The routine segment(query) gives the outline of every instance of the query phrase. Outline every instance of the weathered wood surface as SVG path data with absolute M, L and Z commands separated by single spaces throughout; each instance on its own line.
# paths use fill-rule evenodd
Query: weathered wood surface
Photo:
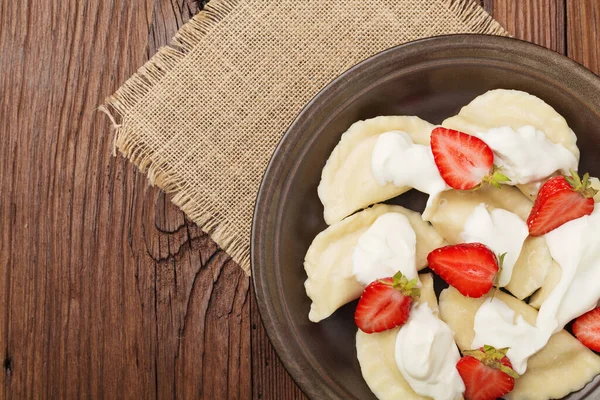
M 0 0 L 0 321 L 0 398 L 172 398 L 295 399 L 304 398 L 282 367 L 264 334 L 248 278 L 215 244 L 171 204 L 167 196 L 147 184 L 146 178 L 121 157 L 112 157 L 107 121 L 95 108 L 158 49 L 202 6 L 200 2 L 177 0 L 104 1 L 50 0 L 41 3 Z M 600 1 L 482 0 L 482 5 L 514 35 L 564 53 L 598 73 L 600 69 L 599 49 Z

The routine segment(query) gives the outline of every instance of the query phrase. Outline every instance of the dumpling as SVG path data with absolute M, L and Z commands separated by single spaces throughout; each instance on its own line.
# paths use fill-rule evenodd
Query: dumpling
M 322 172 L 321 180 L 318 187 L 318 195 L 324 207 L 324 218 L 326 223 L 330 225 L 341 220 L 356 211 L 399 195 L 409 190 L 411 187 L 398 187 L 391 183 L 381 186 L 374 178 L 371 171 L 371 156 L 379 135 L 389 131 L 402 131 L 408 134 L 415 144 L 428 145 L 433 125 L 415 116 L 380 116 L 375 118 L 356 122 L 345 132 L 331 154 Z
M 378 204 L 353 215 L 336 224 L 332 225 L 315 237 L 305 256 L 304 267 L 308 277 L 305 283 L 305 288 L 308 296 L 312 301 L 309 317 L 312 322 L 318 322 L 328 317 L 341 306 L 359 297 L 365 287 L 356 280 L 353 274 L 352 252 L 362 234 L 370 227 L 379 216 L 391 212 L 398 212 L 407 217 L 416 234 L 416 261 L 417 269 L 423 269 L 427 264 L 427 255 L 433 250 L 446 244 L 444 240 L 430 224 L 422 220 L 420 214 L 400 206 Z
M 371 390 L 380 400 L 391 399 L 424 400 L 425 398 L 415 393 L 411 387 L 406 381 L 397 366 L 395 358 L 395 345 L 399 327 L 379 333 L 367 334 L 358 330 L 356 338 L 357 357 L 359 361 L 363 377 Z M 439 313 L 436 296 L 433 287 L 433 279 L 431 274 L 419 274 L 422 285 L 419 302 L 426 302 L 435 315 Z
M 544 132 L 547 138 L 554 143 L 561 144 L 574 154 L 579 161 L 579 150 L 576 145 L 576 137 L 564 118 L 549 105 L 539 98 L 525 92 L 515 90 L 497 89 L 487 92 L 477 97 L 461 109 L 458 115 L 446 119 L 442 124 L 445 127 L 462 131 L 471 134 L 487 131 L 490 129 L 508 125 L 515 130 L 525 125 L 530 125 Z M 534 197 L 539 187 L 535 182 L 517 186 L 526 195 Z
M 476 207 L 482 203 L 486 203 L 489 209 L 499 208 L 507 210 L 515 214 L 525 221 L 530 213 L 532 202 L 525 197 L 520 191 L 513 187 L 504 185 L 499 189 L 489 185 L 484 185 L 475 191 L 458 191 L 452 190 L 441 193 L 432 209 L 430 221 L 439 233 L 452 244 L 464 242 L 461 236 L 466 221 Z M 514 266 L 510 281 L 505 287 L 518 298 L 523 299 L 530 295 L 542 286 L 552 264 L 552 259 L 543 238 L 528 237 L 523 244 L 523 248 Z
M 529 303 L 533 308 L 539 309 L 543 303 L 558 283 L 560 279 L 562 271 L 560 265 L 553 261 L 545 279 L 540 289 L 532 295 Z M 600 202 L 600 180 L 595 177 L 590 178 L 591 183 L 591 187 L 599 191 L 594 197 L 595 202 Z
M 515 381 L 515 389 L 504 397 L 509 400 L 541 400 L 561 398 L 574 391 L 580 390 L 600 372 L 600 357 L 587 348 L 567 332 L 564 329 L 551 337 L 547 345 L 529 359 L 527 372 Z M 462 296 L 455 288 L 451 287 L 442 291 L 439 300 L 440 316 L 454 331 L 457 344 L 461 350 L 470 349 L 475 333 L 473 329 L 475 314 L 485 298 L 473 299 Z M 500 291 L 495 295 L 530 324 L 535 324 L 537 311 L 523 302 L 505 293 Z
M 539 98 L 523 91 L 502 89 L 495 89 L 487 92 L 477 97 L 461 109 L 457 115 L 447 119 L 441 124 L 445 127 L 462 131 L 471 134 L 488 130 L 495 127 L 506 126 L 517 129 L 525 125 L 531 125 L 545 133 L 547 138 L 554 143 L 562 144 L 579 159 L 579 150 L 576 145 L 576 136 L 562 116 L 556 110 Z
M 540 289 L 533 294 L 529 302 L 529 305 L 537 309 L 539 309 L 543 303 L 548 297 L 554 288 L 560 280 L 562 274 L 562 270 L 560 266 L 557 262 L 553 261 L 546 277 Z
M 504 185 L 499 189 L 487 184 L 483 184 L 479 189 L 466 191 L 452 190 L 442 192 L 431 207 L 431 214 L 430 221 L 440 234 L 451 243 L 459 243 L 463 241 L 460 235 L 463 230 L 465 222 L 472 212 L 475 207 L 482 203 L 486 204 L 492 208 L 499 208 L 507 210 L 526 220 L 531 210 L 533 203 L 529 200 L 518 190 L 510 186 Z

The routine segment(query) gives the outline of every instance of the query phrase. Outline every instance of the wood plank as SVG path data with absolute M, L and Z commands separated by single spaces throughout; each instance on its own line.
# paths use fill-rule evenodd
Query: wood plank
M 126 0 L 88 2 L 55 0 L 46 2 L 42 11 L 31 2 L 0 1 L 0 115 L 0 298 L 0 354 L 3 367 L 0 376 L 0 398 L 159 398 L 252 398 L 249 281 L 232 261 L 156 189 L 148 187 L 147 179 L 122 158 L 111 157 L 112 139 L 106 134 L 108 123 L 95 108 L 174 34 L 178 27 L 197 10 L 198 4 L 182 0 L 138 1 L 134 7 Z
M 269 340 L 264 329 L 259 313 L 254 293 L 252 293 L 251 313 L 252 339 L 252 347 L 253 351 L 252 358 L 253 380 L 253 399 L 279 400 L 306 399 L 306 397 L 293 381 L 282 365 Z
M 600 74 L 600 51 L 599 47 L 600 39 L 600 0 L 583 0 L 579 1 L 567 1 L 567 53 L 570 58 L 578 62 L 586 67 L 596 74 Z
M 513 37 L 535 43 L 566 55 L 565 38 L 565 0 L 483 0 L 483 6 Z

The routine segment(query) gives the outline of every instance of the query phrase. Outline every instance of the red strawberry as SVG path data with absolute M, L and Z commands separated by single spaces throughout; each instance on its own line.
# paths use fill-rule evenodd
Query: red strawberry
M 585 174 L 582 181 L 577 173 L 571 170 L 571 176 L 559 176 L 551 178 L 543 184 L 539 191 L 533 207 L 527 220 L 527 224 L 529 228 L 529 234 L 533 236 L 539 236 L 549 232 L 569 221 L 591 214 L 594 208 L 594 202 L 593 197 L 598 191 L 590 187 L 589 174 Z
M 450 245 L 433 250 L 428 256 L 427 260 L 430 268 L 449 284 L 453 286 L 464 296 L 476 298 L 483 296 L 492 288 L 496 276 L 500 270 L 498 259 L 492 250 L 480 243 L 466 243 L 464 244 Z
M 582 343 L 589 348 L 597 352 L 600 352 L 600 307 L 598 307 L 578 317 L 573 324 L 572 329 L 574 334 L 580 341 Z
M 495 400 L 503 396 L 513 390 L 515 383 L 515 379 L 520 376 L 512 369 L 512 365 L 510 361 L 505 355 L 509 348 L 498 349 L 487 345 L 477 350 L 471 350 L 463 351 L 463 356 L 456 365 L 458 371 L 465 385 L 466 389 L 464 396 L 466 400 Z
M 372 333 L 384 331 L 402 325 L 407 321 L 411 308 L 414 299 L 418 298 L 420 294 L 420 290 L 415 287 L 418 281 L 417 277 L 410 282 L 399 272 L 392 277 L 382 279 L 373 282 L 366 287 L 360 299 L 355 312 L 355 323 L 361 330 L 367 333 Z
M 437 126 L 431 133 L 431 148 L 436 165 L 444 181 L 454 189 L 465 190 L 476 188 L 484 181 L 491 183 L 498 187 L 500 182 L 506 182 L 511 180 L 493 168 L 494 155 L 492 149 L 482 140 L 474 136 L 458 131 Z

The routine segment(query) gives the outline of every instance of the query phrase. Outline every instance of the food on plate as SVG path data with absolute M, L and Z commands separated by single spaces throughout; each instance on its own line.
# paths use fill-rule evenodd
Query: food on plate
M 587 348 L 567 332 L 562 330 L 552 336 L 544 348 L 530 358 L 527 363 L 527 370 L 515 382 L 515 389 L 504 397 L 509 400 L 529 399 L 536 400 L 557 399 L 563 397 L 572 392 L 580 389 L 596 375 L 600 373 L 600 357 Z M 489 302 L 489 298 L 472 299 L 461 295 L 455 288 L 450 287 L 443 290 L 439 298 L 440 317 L 455 331 L 455 340 L 461 350 L 471 349 L 475 335 L 474 326 L 476 313 L 483 303 Z M 499 290 L 495 298 L 506 304 L 516 315 L 521 317 L 523 322 L 531 326 L 536 323 L 537 311 L 523 302 Z M 521 341 L 526 341 L 528 337 L 526 333 Z M 503 336 L 503 332 L 498 332 L 499 336 Z
M 400 327 L 378 333 L 368 334 L 358 330 L 356 337 L 356 345 L 357 355 L 363 376 L 369 387 L 380 400 L 408 399 L 421 400 L 425 396 L 417 394 L 405 377 L 406 371 L 402 372 L 397 360 L 398 338 Z M 464 390 L 457 371 L 448 374 L 449 367 L 453 367 L 460 357 L 452 339 L 454 351 L 451 355 L 451 359 L 444 363 L 432 364 L 429 358 L 432 354 L 428 350 L 426 346 L 428 342 L 426 334 L 422 343 L 413 343 L 412 352 L 422 350 L 420 360 L 412 362 L 414 367 L 429 367 L 429 375 L 440 380 L 441 385 L 431 381 L 429 389 L 435 391 L 441 389 L 446 393 L 445 398 L 452 399 L 452 388 L 460 394 Z M 442 322 L 437 320 L 438 308 L 436 296 L 433 287 L 433 280 L 431 274 L 419 274 L 421 285 L 421 295 L 414 306 L 420 309 L 419 315 L 441 330 L 434 341 L 438 346 L 446 344 L 441 339 L 448 338 L 448 331 L 444 331 Z M 444 352 L 444 356 L 450 355 Z M 422 387 L 417 389 L 428 389 Z M 446 381 L 447 385 L 442 384 Z M 439 321 L 439 325 L 435 321 Z
M 433 125 L 417 117 L 409 116 L 381 116 L 355 123 L 345 132 L 331 154 L 322 172 L 321 180 L 318 187 L 318 195 L 324 207 L 324 218 L 326 223 L 330 225 L 341 220 L 356 211 L 399 195 L 411 188 L 405 186 L 399 187 L 391 183 L 380 185 L 371 173 L 372 153 L 380 135 L 387 132 L 402 132 L 408 135 L 415 144 L 428 145 L 430 135 Z
M 494 154 L 491 148 L 482 140 L 474 136 L 454 130 L 441 127 L 437 127 L 431 133 L 431 148 L 436 166 L 445 182 L 454 189 L 465 190 L 477 188 L 484 182 L 488 182 L 498 187 L 501 182 L 510 180 L 501 173 L 493 168 Z
M 493 286 L 499 271 L 499 261 L 495 253 L 488 247 L 480 243 L 461 243 L 463 244 L 451 245 L 433 250 L 428 256 L 428 264 L 431 269 L 450 285 L 454 287 L 462 294 L 469 297 L 478 298 L 488 293 Z M 504 257 L 500 255 L 500 260 Z
M 359 298 L 364 288 L 372 279 L 365 283 L 358 282 L 353 271 L 353 255 L 360 239 L 382 215 L 390 213 L 397 213 L 407 218 L 413 230 L 416 239 L 415 258 L 415 266 L 419 270 L 427 266 L 427 256 L 430 251 L 445 244 L 444 240 L 430 224 L 422 220 L 420 214 L 400 206 L 384 205 L 375 205 L 332 225 L 315 237 L 305 256 L 304 267 L 308 277 L 305 283 L 305 288 L 308 296 L 312 301 L 309 317 L 310 321 L 317 322 L 326 318 L 343 305 L 355 299 Z M 385 258 L 393 260 L 395 252 L 390 251 Z M 397 271 L 393 271 L 382 276 L 383 277 L 392 275 Z M 384 231 L 383 234 L 393 234 L 397 233 Z
M 357 305 L 355 312 L 355 322 L 358 328 L 366 333 L 376 333 L 391 329 L 405 324 L 408 319 L 414 301 L 420 297 L 420 290 L 417 286 L 418 278 L 416 277 L 409 281 L 401 272 L 397 272 L 394 276 L 376 280 L 371 283 L 365 288 Z
M 505 395 L 514 389 L 515 381 L 519 376 L 512 368 L 512 364 L 506 355 L 508 348 L 497 349 L 492 346 L 487 345 L 479 349 L 462 351 L 463 356 L 457 364 L 457 368 L 465 385 L 465 393 L 464 395 L 467 400 L 494 400 Z
M 565 223 L 572 220 L 591 214 L 594 209 L 594 197 L 598 191 L 590 187 L 589 174 L 586 173 L 582 180 L 576 172 L 572 171 L 570 176 L 559 176 L 551 178 L 543 184 L 539 191 L 531 212 L 527 220 L 527 224 L 529 228 L 529 234 L 533 236 L 541 236 L 555 229 Z
M 522 91 L 501 89 L 496 89 L 479 96 L 462 108 L 458 114 L 443 121 L 442 126 L 474 135 L 496 129 L 507 131 L 506 127 L 513 131 L 517 131 L 521 128 L 528 126 L 533 127 L 537 131 L 541 131 L 550 142 L 564 146 L 575 158 L 575 168 L 579 158 L 579 150 L 576 145 L 576 137 L 564 118 L 549 105 L 537 97 Z M 529 170 L 540 170 L 540 159 L 545 159 L 545 165 L 550 165 L 557 160 L 553 157 L 544 157 L 543 149 L 548 146 L 539 146 L 542 141 L 538 134 L 528 138 L 527 142 L 534 145 L 516 147 L 522 151 L 509 153 L 531 158 L 529 151 L 537 153 L 537 159 Z M 527 195 L 531 194 L 536 182 L 524 184 L 520 182 L 517 186 Z M 573 166 L 566 164 L 560 168 L 567 168 L 562 172 L 566 172 Z M 491 134 L 495 133 L 501 133 L 493 130 Z M 493 148 L 493 144 L 487 143 Z M 510 146 L 512 143 L 504 143 Z
M 328 317 L 340 306 L 360 296 L 355 313 L 357 355 L 363 377 L 375 395 L 381 399 L 492 400 L 497 398 L 537 400 L 560 398 L 585 386 L 600 370 L 600 339 L 600 209 L 594 202 L 600 200 L 600 179 L 577 173 L 579 158 L 576 137 L 562 116 L 539 98 L 520 91 L 499 89 L 486 92 L 461 109 L 460 113 L 436 127 L 416 117 L 383 117 L 357 122 L 345 133 L 326 163 L 318 190 L 328 228 L 316 236 L 305 257 L 306 293 L 312 301 L 309 318 L 314 323 Z M 399 206 L 377 204 L 351 215 L 369 205 L 401 194 L 412 188 L 429 195 L 423 215 Z M 417 274 L 426 265 L 448 285 L 439 295 L 439 309 L 431 274 Z M 564 329 L 571 323 L 576 339 Z
M 439 233 L 452 245 L 469 241 L 482 242 L 490 247 L 497 254 L 507 253 L 504 262 L 503 279 L 498 283 L 520 299 L 528 297 L 542 286 L 552 263 L 545 241 L 539 238 L 527 237 L 529 231 L 525 223 L 533 204 L 518 190 L 513 187 L 504 185 L 499 189 L 485 183 L 481 188 L 476 190 L 460 191 L 454 190 L 442 192 L 432 207 L 430 221 Z

